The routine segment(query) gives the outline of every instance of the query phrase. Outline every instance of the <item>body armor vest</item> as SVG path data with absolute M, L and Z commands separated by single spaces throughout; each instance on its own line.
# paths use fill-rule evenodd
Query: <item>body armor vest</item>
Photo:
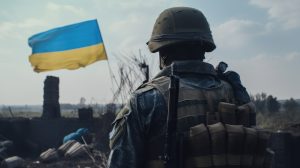
M 249 123 L 250 113 L 254 113 L 254 108 L 247 104 L 243 105 L 243 108 L 237 107 L 235 103 L 234 91 L 230 84 L 218 78 L 215 71 L 211 65 L 203 62 L 192 61 L 182 62 L 176 62 L 173 70 L 174 74 L 180 75 L 180 81 L 178 97 L 177 120 L 177 133 L 183 141 L 180 155 L 183 156 L 184 168 L 207 168 L 216 167 L 220 168 L 243 167 L 263 167 L 264 161 L 264 156 L 263 152 L 266 146 L 267 134 L 262 133 L 255 129 L 242 127 L 251 125 Z M 145 168 L 164 168 L 163 161 L 159 158 L 162 156 L 165 139 L 166 126 L 161 128 L 163 130 L 154 130 L 149 137 L 145 138 Z M 140 93 L 155 89 L 164 97 L 165 104 L 167 105 L 169 100 L 169 88 L 170 79 L 168 76 L 170 72 L 167 67 L 151 81 L 143 85 L 138 89 Z
M 188 84 L 185 80 L 180 80 L 180 84 L 178 100 L 177 130 L 177 131 L 184 134 L 185 147 L 186 167 L 193 167 L 194 163 L 207 167 L 211 166 L 210 148 L 207 130 L 205 125 L 210 124 L 214 124 L 221 120 L 220 116 L 218 112 L 218 103 L 223 102 L 234 103 L 234 98 L 231 86 L 226 81 L 222 81 L 216 86 L 209 88 L 197 88 Z M 159 135 L 152 138 L 146 143 L 147 158 L 146 167 L 151 168 L 163 168 L 163 162 L 159 158 L 162 154 L 164 139 L 164 135 Z M 162 76 L 155 79 L 143 87 L 147 90 L 153 88 L 157 89 L 163 96 L 167 105 L 169 92 L 168 88 L 170 80 L 169 77 Z M 197 143 L 202 142 L 201 149 L 194 148 Z M 201 128 L 197 128 L 200 124 L 202 124 Z

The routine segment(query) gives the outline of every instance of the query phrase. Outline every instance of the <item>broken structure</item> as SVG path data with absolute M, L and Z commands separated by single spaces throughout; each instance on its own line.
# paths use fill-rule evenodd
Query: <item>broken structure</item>
M 59 78 L 57 77 L 51 76 L 47 76 L 47 77 L 44 82 L 44 94 L 43 111 L 42 118 L 45 119 L 52 119 L 59 118 L 61 117 L 59 99 Z

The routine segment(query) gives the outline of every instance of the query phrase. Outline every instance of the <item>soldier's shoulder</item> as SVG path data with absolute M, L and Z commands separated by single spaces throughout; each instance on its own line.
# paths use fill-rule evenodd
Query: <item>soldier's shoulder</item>
M 140 96 L 146 94 L 148 92 L 150 92 L 155 88 L 149 85 L 143 85 L 145 84 L 142 85 L 135 90 L 133 95 L 136 96 Z
M 160 90 L 158 88 L 166 86 L 169 84 L 169 77 L 163 76 L 153 79 L 150 81 L 144 84 L 143 84 L 137 88 L 137 89 L 134 93 L 138 96 L 140 95 L 147 94 L 147 92 L 150 92 L 156 89 L 156 90 Z
M 231 84 L 227 81 L 222 79 L 221 78 L 221 82 L 223 86 L 228 88 L 232 88 Z
M 148 111 L 152 109 L 153 109 L 154 105 L 156 107 L 159 105 L 159 107 L 164 100 L 164 97 L 162 93 L 161 88 L 157 86 L 160 85 L 161 85 L 168 79 L 164 77 L 162 78 L 157 78 L 146 83 L 142 85 L 133 93 L 131 101 L 137 109 L 140 109 L 137 111 Z

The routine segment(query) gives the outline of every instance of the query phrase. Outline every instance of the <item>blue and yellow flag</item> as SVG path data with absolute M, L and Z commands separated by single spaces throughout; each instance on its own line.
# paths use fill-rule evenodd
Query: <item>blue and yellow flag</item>
M 71 70 L 86 66 L 95 62 L 99 60 L 107 60 L 105 49 L 98 25 L 97 20 L 91 20 L 87 21 L 65 26 L 56 28 L 34 35 L 28 39 L 29 46 L 32 48 L 32 55 L 30 55 L 29 60 L 31 64 L 34 68 L 34 71 L 39 72 L 55 70 L 62 69 L 69 69 Z

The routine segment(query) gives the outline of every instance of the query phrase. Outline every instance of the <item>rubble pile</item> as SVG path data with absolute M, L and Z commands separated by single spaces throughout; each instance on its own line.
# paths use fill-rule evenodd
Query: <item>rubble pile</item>
M 42 168 L 47 167 L 45 168 L 64 167 L 78 167 L 101 168 L 105 168 L 107 164 L 107 158 L 105 154 L 95 149 L 90 145 L 84 144 L 82 144 L 74 140 L 72 140 L 67 142 L 62 145 L 57 149 L 53 148 L 51 148 L 42 153 L 41 154 L 38 161 L 33 161 L 29 162 L 26 164 L 28 168 Z
M 7 159 L 3 160 L 0 167 L 3 168 L 14 168 L 25 167 L 25 160 L 20 157 L 16 156 L 12 156 L 14 157 L 5 158 Z

